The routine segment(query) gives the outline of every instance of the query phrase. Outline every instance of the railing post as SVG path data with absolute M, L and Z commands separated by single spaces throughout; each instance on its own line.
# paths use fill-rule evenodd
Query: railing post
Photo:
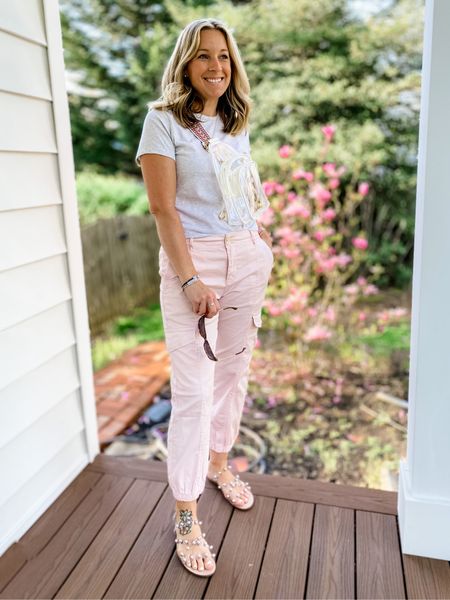
M 446 0 L 427 0 L 425 7 L 425 22 L 419 138 L 413 283 L 407 459 L 401 461 L 398 502 L 400 533 L 403 553 L 449 560 L 450 554 L 450 344 L 450 75 L 448 63 L 450 52 L 450 2 Z

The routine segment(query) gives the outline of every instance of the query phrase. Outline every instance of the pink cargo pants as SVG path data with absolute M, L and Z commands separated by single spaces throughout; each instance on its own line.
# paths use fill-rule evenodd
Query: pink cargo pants
M 234 305 L 238 310 L 219 311 L 213 318 L 205 319 L 207 337 L 218 362 L 208 359 L 203 347 L 204 341 L 198 330 L 199 315 L 195 314 L 181 287 L 180 282 L 163 248 L 159 252 L 159 270 L 161 278 L 160 297 L 166 345 L 171 357 L 171 379 L 172 409 L 168 432 L 168 481 L 176 500 L 196 500 L 204 489 L 210 449 L 219 452 L 229 452 L 238 434 L 247 388 L 250 361 L 261 320 L 261 310 L 274 259 L 271 249 L 260 237 L 257 231 L 244 230 L 222 235 L 186 239 L 187 247 L 201 280 L 216 293 L 221 308 Z

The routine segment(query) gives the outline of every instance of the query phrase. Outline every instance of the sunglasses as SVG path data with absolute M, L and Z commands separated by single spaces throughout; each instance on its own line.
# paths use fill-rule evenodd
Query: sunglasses
M 215 356 L 209 343 L 207 339 L 205 321 L 206 315 L 202 315 L 198 322 L 198 329 L 201 336 L 204 340 L 203 348 L 204 348 L 206 354 L 209 359 L 214 361 L 218 361 L 217 357 Z M 220 308 L 218 312 L 222 310 L 227 310 L 231 309 L 236 310 L 239 308 L 230 306 L 231 307 Z M 235 354 L 236 355 L 241 354 L 247 348 L 243 346 L 243 349 Z

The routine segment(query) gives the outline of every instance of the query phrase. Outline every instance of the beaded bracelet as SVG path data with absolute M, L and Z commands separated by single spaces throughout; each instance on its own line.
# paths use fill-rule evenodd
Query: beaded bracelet
M 191 285 L 200 279 L 198 275 L 195 275 L 193 276 L 182 284 L 182 288 L 184 291 L 184 288 L 189 286 Z

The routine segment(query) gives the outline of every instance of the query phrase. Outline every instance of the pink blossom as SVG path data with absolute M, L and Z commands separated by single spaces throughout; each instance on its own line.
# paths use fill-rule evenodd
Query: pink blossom
M 285 227 L 279 228 L 274 231 L 275 235 L 280 238 L 280 245 L 285 246 L 289 244 L 298 244 L 301 238 L 301 233 L 298 231 L 293 231 L 290 227 L 286 226 Z
M 254 347 L 256 349 L 260 347 L 261 347 L 261 343 L 259 339 L 260 338 L 256 338 L 255 344 Z
M 321 218 L 325 221 L 329 221 L 333 220 L 336 216 L 336 211 L 332 208 L 327 208 L 320 214 Z
M 331 189 L 335 189 L 339 187 L 340 183 L 340 179 L 338 178 L 333 178 L 331 179 L 330 179 L 328 184 Z
M 269 303 L 267 307 L 270 316 L 279 316 L 281 313 L 282 312 L 280 307 L 277 306 L 273 303 Z
M 372 284 L 369 284 L 363 288 L 363 294 L 364 296 L 373 295 L 377 294 L 379 291 L 378 287 Z
M 397 319 L 405 316 L 409 313 L 408 312 L 406 308 L 398 307 L 399 308 L 388 309 L 389 312 L 392 317 Z
M 284 185 L 277 183 L 276 182 L 275 189 L 276 193 L 279 194 L 283 194 L 286 190 Z
M 344 267 L 348 264 L 353 260 L 351 256 L 347 254 L 343 253 L 342 253 L 337 256 L 336 257 L 336 264 L 342 267 Z
M 327 141 L 331 141 L 335 133 L 336 129 L 337 128 L 333 125 L 328 124 L 330 125 L 322 126 L 321 130 L 327 140 Z
M 367 284 L 367 279 L 361 276 L 359 276 L 356 281 L 356 282 L 359 286 L 363 286 Z
M 296 193 L 292 191 L 289 191 L 287 197 L 288 201 L 292 202 L 298 199 L 298 197 Z
M 298 257 L 300 254 L 300 250 L 296 248 L 291 249 L 289 248 L 284 248 L 283 253 L 284 254 L 286 258 L 290 259 Z
M 326 203 L 330 200 L 332 196 L 331 192 L 327 189 L 321 184 L 317 183 L 311 188 L 310 193 L 311 197 L 315 198 L 318 205 L 321 210 L 325 207 Z
M 307 310 L 307 312 L 310 317 L 314 317 L 317 316 L 318 312 L 318 310 L 317 309 L 313 307 L 309 307 Z
M 344 288 L 343 288 L 346 293 L 350 295 L 354 295 L 358 294 L 359 290 L 358 286 L 355 284 L 351 284 L 344 286 Z
M 364 238 L 360 237 L 356 237 L 352 239 L 352 243 L 354 247 L 358 249 L 363 250 L 367 249 L 368 245 L 368 241 Z
M 264 181 L 262 184 L 263 190 L 266 195 L 269 196 L 273 195 L 275 192 L 275 186 L 277 185 L 275 181 L 270 180 L 268 181 Z
M 275 233 L 276 236 L 281 238 L 290 236 L 294 233 L 290 226 L 286 226 L 285 227 L 281 227 L 276 229 L 274 233 Z
M 325 340 L 330 338 L 332 334 L 329 330 L 319 325 L 315 325 L 308 329 L 303 338 L 307 341 L 320 341 Z
M 326 236 L 324 232 L 320 230 L 315 232 L 314 232 L 313 236 L 318 242 L 322 242 L 325 238 Z
M 368 182 L 361 182 L 359 185 L 358 189 L 358 193 L 362 195 L 363 197 L 367 195 L 369 190 L 369 186 Z
M 343 165 L 338 168 L 336 168 L 336 164 L 334 163 L 325 163 L 321 166 L 326 175 L 331 178 L 337 178 L 339 177 L 346 172 L 346 167 Z
M 328 307 L 324 314 L 324 318 L 330 322 L 335 322 L 336 318 L 336 313 L 334 308 L 332 307 Z
M 328 227 L 323 229 L 315 231 L 313 235 L 314 239 L 318 240 L 317 241 L 321 242 L 335 232 L 334 228 L 330 227 Z
M 297 325 L 301 324 L 302 320 L 302 317 L 299 315 L 295 315 L 291 317 L 291 321 L 295 324 Z
M 296 180 L 304 179 L 309 182 L 313 181 L 314 177 L 314 176 L 312 172 L 304 171 L 303 169 L 299 169 L 295 171 L 294 171 L 292 175 L 293 179 Z
M 322 165 L 322 169 L 325 173 L 326 174 L 331 177 L 335 176 L 336 170 L 336 164 L 334 163 L 325 163 Z
M 320 260 L 315 266 L 315 272 L 319 273 L 330 272 L 334 269 L 336 265 L 336 261 L 335 257 L 330 257 L 332 258 L 324 259 Z
M 362 311 L 361 310 L 358 314 L 358 321 L 360 322 L 364 322 L 366 320 L 367 316 L 366 312 Z
M 281 307 L 283 312 L 290 311 L 294 308 L 295 304 L 295 302 L 294 298 L 290 297 L 287 297 L 289 298 L 285 299 Z
M 270 207 L 268 207 L 261 215 L 259 218 L 259 221 L 263 226 L 267 227 L 273 224 L 274 220 L 274 214 L 275 216 L 274 210 Z
M 295 298 L 296 302 L 298 302 L 303 305 L 305 304 L 309 296 L 309 291 L 306 289 L 300 289 L 294 286 L 293 285 L 290 289 L 290 296 L 294 298 Z
M 283 210 L 283 215 L 288 216 L 299 216 L 306 219 L 310 217 L 310 210 L 305 206 L 299 202 L 295 202 Z
M 293 149 L 292 146 L 288 145 L 284 145 L 279 148 L 279 156 L 282 158 L 288 158 L 293 153 Z

